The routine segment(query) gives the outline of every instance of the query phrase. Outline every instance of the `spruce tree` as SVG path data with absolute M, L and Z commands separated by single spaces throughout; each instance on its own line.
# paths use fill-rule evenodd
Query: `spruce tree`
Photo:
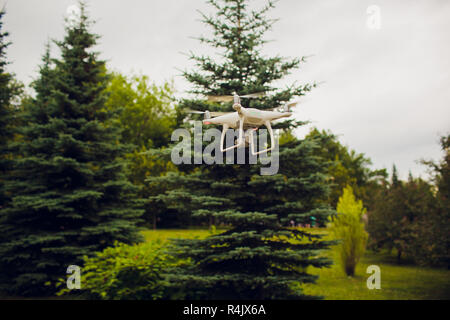
M 54 283 L 58 278 L 65 277 L 67 266 L 81 263 L 81 257 L 103 249 L 117 241 L 131 243 L 141 240 L 136 224 L 142 212 L 130 204 L 133 187 L 124 177 L 122 157 L 126 148 L 119 142 L 119 133 L 116 128 L 103 124 L 110 116 L 104 106 L 106 98 L 104 90 L 107 84 L 105 64 L 93 50 L 98 37 L 89 30 L 91 23 L 87 16 L 84 4 L 80 4 L 81 8 L 80 15 L 76 23 L 66 25 L 65 40 L 56 42 L 61 52 L 61 58 L 51 60 L 48 47 L 43 60 L 39 78 L 33 84 L 37 96 L 26 106 L 26 125 L 20 129 L 24 140 L 16 146 L 16 158 L 14 162 L 14 179 L 8 183 L 8 190 L 13 196 L 11 205 L 2 211 L 0 232 L 4 237 L 0 247 L 1 274 L 4 288 L 16 294 L 33 295 L 51 293 L 55 290 Z
M 391 186 L 394 188 L 396 188 L 400 186 L 401 184 L 400 180 L 399 180 L 397 168 L 396 168 L 395 164 L 393 164 L 392 171 Z
M 3 31 L 3 18 L 6 12 L 2 10 L 0 12 L 0 209 L 6 206 L 9 197 L 7 195 L 4 188 L 5 180 L 11 162 L 8 149 L 8 144 L 13 139 L 14 133 L 13 120 L 15 115 L 15 111 L 11 103 L 12 98 L 18 93 L 19 86 L 18 88 L 14 81 L 13 75 L 6 70 L 8 62 L 6 58 L 6 49 L 12 43 L 7 40 L 9 33 Z
M 171 185 L 173 189 L 152 199 L 156 203 L 164 203 L 168 211 L 176 210 L 181 215 L 193 214 L 194 221 L 211 221 L 226 223 L 229 229 L 223 233 L 215 234 L 205 239 L 182 240 L 174 241 L 174 253 L 183 258 L 189 258 L 192 263 L 189 267 L 182 268 L 170 275 L 171 283 L 185 291 L 185 298 L 216 299 L 291 299 L 306 298 L 297 284 L 312 282 L 318 277 L 307 273 L 307 266 L 323 267 L 329 265 L 330 261 L 320 255 L 321 250 L 326 249 L 330 243 L 307 231 L 289 227 L 291 222 L 309 224 L 313 215 L 322 224 L 332 211 L 321 203 L 328 190 L 325 173 L 319 158 L 312 153 L 318 146 L 313 139 L 302 140 L 291 138 L 279 147 L 280 168 L 277 175 L 260 175 L 261 163 L 255 165 L 245 164 L 183 165 L 180 170 L 186 169 L 187 175 L 171 173 L 163 177 L 149 179 L 149 183 Z M 270 1 L 260 10 L 250 10 L 248 0 L 209 0 L 210 4 L 217 10 L 214 16 L 203 15 L 203 22 L 213 30 L 213 38 L 199 37 L 201 44 L 209 45 L 222 51 L 220 59 L 192 54 L 191 59 L 196 60 L 197 69 L 183 74 L 193 86 L 192 93 L 202 95 L 230 95 L 236 92 L 241 95 L 263 91 L 268 94 L 262 99 L 242 100 L 243 106 L 264 109 L 278 108 L 295 96 L 302 96 L 311 89 L 313 85 L 294 85 L 281 89 L 274 88 L 274 81 L 281 79 L 305 59 L 288 60 L 281 57 L 265 57 L 260 53 L 265 41 L 263 37 L 275 21 L 266 17 L 267 12 L 275 6 Z M 223 111 L 233 111 L 231 103 L 210 103 L 200 96 L 200 99 L 183 99 L 180 104 L 180 109 Z M 296 127 L 305 123 L 300 121 L 288 120 L 280 123 L 274 127 L 284 129 L 287 136 Z

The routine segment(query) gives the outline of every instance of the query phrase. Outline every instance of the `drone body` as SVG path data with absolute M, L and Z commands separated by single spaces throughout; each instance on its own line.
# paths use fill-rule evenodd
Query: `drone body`
M 251 145 L 251 151 L 254 156 L 272 150 L 275 144 L 275 140 L 271 126 L 271 122 L 282 118 L 291 116 L 292 112 L 284 112 L 260 110 L 253 108 L 245 108 L 241 106 L 239 96 L 235 94 L 233 97 L 234 102 L 233 107 L 237 112 L 223 113 L 205 112 L 201 112 L 205 114 L 204 124 L 214 124 L 223 125 L 220 148 L 222 153 L 223 152 L 246 145 Z M 253 131 L 264 125 L 267 127 L 271 138 L 271 144 L 270 148 L 257 152 L 254 149 Z M 224 142 L 226 133 L 229 128 L 235 129 L 239 129 L 239 137 L 236 144 L 228 148 L 224 148 Z M 221 101 L 220 98 L 229 99 L 229 96 L 224 96 L 222 97 L 214 97 L 214 101 Z M 259 93 L 253 95 L 241 96 L 245 98 L 258 97 Z M 285 110 L 292 104 L 285 104 Z M 217 116 L 210 118 L 216 114 L 219 116 Z
M 285 117 L 291 116 L 291 112 L 284 112 L 270 111 L 260 110 L 253 108 L 248 108 L 240 107 L 240 111 L 243 116 L 244 114 L 244 130 L 252 128 L 257 128 L 265 124 L 266 121 L 273 121 Z M 239 123 L 241 116 L 238 111 L 203 120 L 203 124 L 227 124 L 229 128 L 237 129 L 239 127 Z

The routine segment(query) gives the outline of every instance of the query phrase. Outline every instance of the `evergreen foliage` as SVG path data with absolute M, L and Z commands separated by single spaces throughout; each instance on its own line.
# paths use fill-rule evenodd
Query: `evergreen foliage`
M 226 224 L 230 228 L 225 232 L 201 240 L 197 239 L 175 241 L 175 253 L 181 258 L 190 258 L 193 262 L 192 267 L 181 269 L 171 277 L 172 284 L 186 291 L 186 298 L 219 299 L 297 299 L 306 297 L 295 284 L 315 281 L 317 277 L 307 273 L 307 266 L 325 267 L 331 263 L 328 259 L 319 257 L 320 251 L 327 248 L 330 243 L 307 231 L 287 227 L 291 223 L 310 223 L 312 215 L 322 224 L 332 211 L 318 200 L 324 197 L 328 191 L 324 169 L 318 156 L 313 153 L 318 146 L 314 139 L 299 140 L 286 134 L 279 151 L 280 165 L 278 175 L 260 175 L 260 169 L 263 165 L 238 164 L 230 165 L 225 164 L 186 166 L 179 168 L 186 174 L 172 173 L 165 176 L 148 179 L 151 185 L 167 185 L 167 192 L 151 198 L 151 203 L 165 209 L 164 214 L 175 214 L 187 223 L 195 221 L 207 221 Z M 192 54 L 191 58 L 196 62 L 196 70 L 184 72 L 184 76 L 194 87 L 192 93 L 206 95 L 246 94 L 262 91 L 267 93 L 267 97 L 242 101 L 243 106 L 264 109 L 278 108 L 295 96 L 302 96 L 311 89 L 313 85 L 295 85 L 279 90 L 273 86 L 273 82 L 282 78 L 299 65 L 304 59 L 289 60 L 279 57 L 266 58 L 261 52 L 264 42 L 263 35 L 270 29 L 275 20 L 267 18 L 266 14 L 274 5 L 270 2 L 260 10 L 251 10 L 247 0 L 210 0 L 210 4 L 216 9 L 216 16 L 203 15 L 203 22 L 213 30 L 214 38 L 199 37 L 200 42 L 221 50 L 221 59 Z M 201 99 L 182 99 L 179 110 L 188 109 L 222 111 L 232 111 L 231 103 L 211 103 Z M 305 122 L 288 120 L 275 125 L 276 128 L 283 128 L 288 132 Z
M 339 261 L 345 273 L 349 276 L 354 276 L 356 266 L 364 253 L 368 237 L 368 235 L 364 227 L 364 223 L 362 219 L 366 211 L 361 200 L 357 201 L 353 193 L 353 189 L 348 185 L 343 191 L 342 195 L 339 199 L 337 207 L 337 215 L 333 217 L 330 217 L 330 229 L 335 239 L 340 240 L 338 252 L 339 252 Z
M 11 132 L 8 128 L 8 123 L 10 122 L 12 110 L 11 111 L 10 101 L 12 97 L 13 93 L 10 86 L 10 83 L 12 79 L 12 75 L 7 72 L 6 67 L 8 63 L 6 59 L 6 49 L 11 43 L 7 41 L 8 32 L 3 32 L 3 17 L 5 13 L 4 11 L 0 11 L 0 145 L 2 149 L 2 154 L 9 138 L 11 138 Z
M 6 56 L 6 50 L 11 43 L 6 40 L 10 33 L 3 31 L 3 18 L 5 14 L 5 10 L 1 10 L 0 13 L 0 209 L 6 206 L 9 200 L 9 196 L 5 190 L 5 179 L 11 164 L 11 158 L 8 146 L 13 139 L 15 130 L 14 128 L 15 120 L 17 113 L 15 108 L 12 102 L 13 98 L 21 93 L 21 85 L 16 82 L 13 75 L 6 70 L 8 63 Z
M 392 168 L 392 174 L 391 183 L 392 187 L 396 188 L 400 186 L 400 180 L 398 176 L 397 167 L 396 169 L 395 163 Z
M 0 246 L 1 278 L 3 287 L 13 294 L 32 295 L 54 292 L 54 281 L 66 273 L 66 267 L 81 262 L 81 257 L 103 249 L 117 241 L 131 243 L 141 240 L 136 224 L 142 212 L 133 207 L 131 193 L 134 189 L 123 173 L 123 157 L 126 147 L 119 143 L 119 134 L 116 128 L 104 125 L 111 115 L 105 109 L 106 96 L 104 92 L 107 82 L 104 62 L 98 59 L 98 54 L 92 50 L 98 38 L 88 30 L 91 24 L 86 14 L 85 5 L 81 3 L 81 13 L 77 22 L 66 26 L 65 40 L 56 42 L 61 52 L 61 59 L 51 59 L 48 46 L 40 72 L 40 76 L 33 84 L 37 96 L 26 105 L 25 119 L 26 123 L 20 130 L 23 140 L 13 145 L 15 152 L 13 171 L 6 188 L 12 194 L 12 204 L 1 211 L 0 232 L 3 237 Z

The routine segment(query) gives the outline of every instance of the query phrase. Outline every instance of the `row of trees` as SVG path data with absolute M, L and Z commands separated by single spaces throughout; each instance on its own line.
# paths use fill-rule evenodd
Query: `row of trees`
M 52 58 L 48 45 L 38 78 L 32 85 L 37 95 L 23 98 L 18 109 L 6 101 L 1 108 L 9 112 L 8 125 L 13 117 L 17 124 L 9 127 L 3 158 L 8 165 L 2 178 L 3 195 L 0 225 L 1 284 L 7 291 L 23 294 L 40 294 L 52 291 L 52 284 L 63 274 L 67 265 L 80 263 L 81 256 L 93 254 L 117 242 L 134 243 L 140 240 L 137 225 L 142 222 L 143 207 L 149 214 L 161 207 L 165 215 L 172 210 L 179 216 L 184 212 L 201 220 L 206 217 L 229 223 L 230 231 L 203 242 L 179 243 L 178 251 L 194 260 L 193 269 L 174 275 L 175 283 L 192 288 L 192 296 L 199 297 L 207 295 L 217 297 L 301 297 L 291 286 L 294 281 L 311 282 L 316 278 L 305 272 L 307 265 L 326 266 L 331 262 L 317 256 L 318 251 L 327 247 L 328 243 L 309 233 L 287 228 L 286 221 L 307 222 L 312 214 L 323 221 L 331 210 L 324 201 L 328 187 L 323 169 L 314 152 L 318 144 L 312 139 L 307 140 L 287 139 L 280 150 L 280 156 L 285 162 L 282 174 L 270 177 L 259 176 L 258 167 L 217 165 L 208 167 L 174 169 L 163 155 L 170 132 L 178 124 L 183 108 L 230 110 L 232 105 L 210 105 L 201 100 L 182 100 L 177 113 L 171 110 L 171 85 L 160 88 L 148 85 L 146 77 L 128 79 L 120 75 L 107 73 L 105 64 L 92 49 L 99 37 L 89 32 L 90 23 L 83 4 L 77 24 L 67 24 L 65 40 L 55 42 L 60 50 L 60 58 Z M 216 81 L 210 84 L 209 76 L 196 72 L 186 73 L 186 78 L 195 84 L 196 93 L 213 94 L 250 93 L 256 91 L 272 92 L 271 97 L 253 103 L 262 108 L 277 107 L 295 95 L 302 95 L 311 89 L 311 85 L 294 86 L 279 91 L 269 85 L 300 64 L 302 59 L 265 58 L 259 55 L 263 35 L 273 23 L 264 14 L 274 6 L 270 2 L 259 12 L 249 12 L 245 1 L 237 0 L 230 4 L 211 2 L 221 13 L 217 19 L 205 16 L 205 23 L 222 34 L 213 45 L 225 49 L 226 63 L 217 66 L 212 59 L 194 56 L 203 72 L 215 73 Z M 278 125 L 288 131 L 304 123 L 288 121 Z M 315 238 L 311 244 L 296 244 L 288 239 Z M 143 157 L 141 151 L 157 147 L 154 158 Z M 219 25 L 234 20 L 225 31 Z M 159 176 L 169 170 L 173 173 Z
M 419 264 L 444 265 L 450 266 L 450 228 L 449 223 L 450 219 L 449 184 L 450 178 L 449 174 L 450 154 L 449 150 L 450 136 L 441 137 L 441 145 L 444 152 L 444 158 L 441 162 L 423 161 L 424 165 L 429 165 L 434 184 L 419 178 L 415 178 L 410 174 L 407 181 L 398 180 L 396 169 L 394 165 L 391 181 L 385 181 L 372 196 L 374 197 L 373 206 L 368 218 L 368 230 L 370 234 L 370 246 L 375 249 L 385 248 L 396 251 L 398 261 L 404 258 Z

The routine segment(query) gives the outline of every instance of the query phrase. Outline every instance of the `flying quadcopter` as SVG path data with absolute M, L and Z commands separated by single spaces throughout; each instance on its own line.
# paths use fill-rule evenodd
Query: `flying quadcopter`
M 233 101 L 233 108 L 237 112 L 221 112 L 199 111 L 190 110 L 189 113 L 204 114 L 204 118 L 203 123 L 207 125 L 210 124 L 217 124 L 223 126 L 220 145 L 220 151 L 224 152 L 238 147 L 251 145 L 251 151 L 252 155 L 258 155 L 272 150 L 275 145 L 275 141 L 273 131 L 271 126 L 271 122 L 285 117 L 289 117 L 293 114 L 289 110 L 290 107 L 296 105 L 298 102 L 286 103 L 283 108 L 283 112 L 263 110 L 259 110 L 255 108 L 243 108 L 240 101 L 241 98 L 258 98 L 264 96 L 264 93 L 257 93 L 240 96 L 236 94 L 229 96 L 208 96 L 208 101 L 221 102 L 229 102 Z M 253 132 L 263 125 L 265 125 L 269 132 L 271 141 L 270 147 L 258 152 L 254 151 Z M 226 133 L 229 128 L 235 129 L 239 128 L 239 136 L 236 144 L 224 149 L 224 141 Z

